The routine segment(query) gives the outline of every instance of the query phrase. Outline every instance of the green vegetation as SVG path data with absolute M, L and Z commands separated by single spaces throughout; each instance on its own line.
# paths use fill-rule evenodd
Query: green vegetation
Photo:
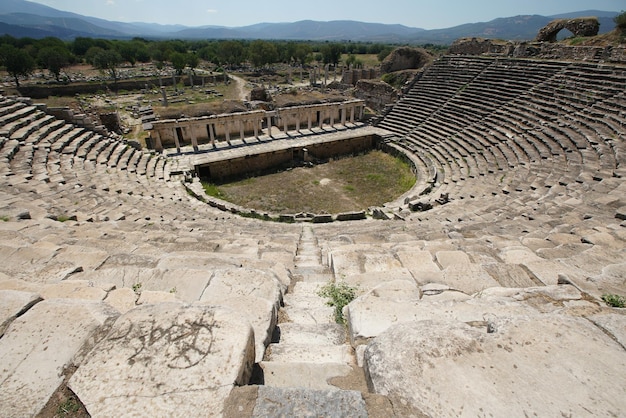
M 0 220 L 4 222 L 8 222 L 10 219 L 10 217 L 6 215 L 2 215 L 1 217 L 0 215 Z
M 318 292 L 318 296 L 329 299 L 326 302 L 328 306 L 334 307 L 334 319 L 339 324 L 345 324 L 346 320 L 343 315 L 343 308 L 356 298 L 356 294 L 357 288 L 351 286 L 344 282 L 330 282 L 321 288 Z
M 135 293 L 139 295 L 141 292 L 142 287 L 142 283 L 140 282 L 138 282 L 132 285 L 132 289 Z
M 0 48 L 0 63 L 4 66 L 11 77 L 13 77 L 17 88 L 20 88 L 19 79 L 20 76 L 26 76 L 33 72 L 35 65 L 35 59 L 25 50 L 19 49 L 11 45 L 2 45 Z
M 622 30 L 626 30 L 626 11 L 623 11 L 613 19 L 615 23 L 617 28 Z
M 207 183 L 203 182 L 202 185 L 204 190 L 207 195 L 213 197 L 221 199 L 226 199 L 226 195 L 221 191 L 217 185 L 211 183 Z
M 71 415 L 76 413 L 80 410 L 80 406 L 78 402 L 74 397 L 70 396 L 66 400 L 59 404 L 57 410 L 57 414 L 62 417 Z
M 621 308 L 625 308 L 626 306 L 626 297 L 614 294 L 603 294 L 602 296 L 602 300 L 608 305 L 612 307 Z
M 57 217 L 57 221 L 60 222 L 65 222 L 69 220 L 70 218 L 69 216 L 65 215 L 60 215 Z

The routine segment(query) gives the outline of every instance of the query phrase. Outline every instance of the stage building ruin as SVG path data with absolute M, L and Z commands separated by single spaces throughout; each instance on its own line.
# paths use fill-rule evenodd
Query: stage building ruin
M 364 115 L 365 102 L 360 99 L 340 102 L 280 108 L 270 111 L 262 110 L 200 117 L 164 120 L 152 122 L 149 130 L 150 136 L 147 140 L 149 147 L 161 152 L 164 148 L 175 147 L 179 153 L 181 146 L 191 145 L 197 153 L 199 144 L 205 144 L 209 143 L 213 145 L 219 141 L 225 141 L 230 143 L 231 139 L 243 139 L 247 137 L 259 138 L 263 131 L 271 138 L 274 127 L 286 133 L 290 130 L 300 131 L 304 129 L 311 131 L 315 128 L 321 129 L 325 126 L 332 128 L 338 124 L 345 126 L 362 120 Z

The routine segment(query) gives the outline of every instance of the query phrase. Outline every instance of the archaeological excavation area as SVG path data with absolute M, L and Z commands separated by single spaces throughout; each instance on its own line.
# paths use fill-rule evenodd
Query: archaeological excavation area
M 254 116 L 256 123 L 232 122 L 232 131 L 203 126 L 186 137 L 190 121 L 166 122 L 157 139 L 164 151 L 136 149 L 122 140 L 59 120 L 30 99 L 0 96 L 0 366 L 0 409 L 5 417 L 47 416 L 52 401 L 69 395 L 92 417 L 131 416 L 188 416 L 264 417 L 285 416 L 370 417 L 583 416 L 616 417 L 626 414 L 626 311 L 606 304 L 607 295 L 626 296 L 626 66 L 621 61 L 539 59 L 457 54 L 440 57 L 415 78 L 401 98 L 370 124 L 359 122 L 359 105 L 338 112 L 315 133 L 315 118 L 293 115 L 280 120 Z M 225 204 L 203 197 L 195 175 L 196 159 L 247 149 L 348 133 L 375 135 L 382 145 L 411 159 L 418 181 L 410 192 L 395 201 L 365 211 L 359 220 L 325 213 L 325 223 L 292 216 L 277 222 L 244 215 Z M 337 323 L 335 311 L 319 293 L 328 282 L 354 289 L 355 297 L 341 311 L 346 325 Z

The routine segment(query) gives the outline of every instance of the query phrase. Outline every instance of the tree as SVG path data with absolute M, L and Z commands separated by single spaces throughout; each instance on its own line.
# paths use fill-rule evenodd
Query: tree
M 0 49 L 0 61 L 5 67 L 7 72 L 14 78 L 17 88 L 20 88 L 19 77 L 29 75 L 35 68 L 35 61 L 25 50 L 19 49 L 11 45 L 5 44 Z
M 171 62 L 178 75 L 181 75 L 183 70 L 186 66 L 187 62 L 186 54 L 185 54 L 178 52 L 173 52 L 170 57 Z
M 363 68 L 363 64 L 362 61 L 357 58 L 354 54 L 350 54 L 347 58 L 345 64 L 348 66 L 353 66 L 353 68 Z
M 69 52 L 65 49 L 58 47 L 45 47 L 38 52 L 38 60 L 43 68 L 47 69 L 54 75 L 57 82 L 60 81 L 60 73 L 63 68 L 69 65 Z
M 295 49 L 293 58 L 302 65 L 304 65 L 312 59 L 312 50 L 311 46 L 307 44 L 301 43 Z
M 240 41 L 221 41 L 217 52 L 217 56 L 221 64 L 227 64 L 231 66 L 235 66 L 239 65 L 243 62 L 245 54 L 243 43 Z
M 278 59 L 278 52 L 274 44 L 266 41 L 259 40 L 252 42 L 249 48 L 249 58 L 252 63 L 254 67 L 259 68 L 263 66 L 268 64 L 275 63 Z
M 343 45 L 335 43 L 331 43 L 323 46 L 320 51 L 322 55 L 324 64 L 330 64 L 337 65 L 341 59 L 341 55 L 343 51 Z
M 623 11 L 615 17 L 613 19 L 615 23 L 617 28 L 622 30 L 626 30 L 626 11 Z
M 111 50 L 101 50 L 96 52 L 93 58 L 93 65 L 102 71 L 108 71 L 113 79 L 116 85 L 118 80 L 116 67 L 121 63 L 123 59 L 117 51 Z
M 197 68 L 199 64 L 199 60 L 198 56 L 194 53 L 189 53 L 187 54 L 186 55 L 186 62 L 187 66 L 191 69 L 195 76 L 195 68 Z

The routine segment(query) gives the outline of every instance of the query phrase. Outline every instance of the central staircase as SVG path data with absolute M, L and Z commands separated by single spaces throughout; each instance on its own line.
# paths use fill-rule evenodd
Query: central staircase
M 292 283 L 290 290 L 284 297 L 284 304 L 279 313 L 279 323 L 275 331 L 273 341 L 267 348 L 264 359 L 260 364 L 262 374 L 254 416 L 269 414 L 273 416 L 286 416 L 294 414 L 305 416 L 313 410 L 326 416 L 368 416 L 361 390 L 366 390 L 362 371 L 357 364 L 354 351 L 347 341 L 346 328 L 334 321 L 334 309 L 326 304 L 326 300 L 318 295 L 319 288 L 335 280 L 332 273 L 322 260 L 322 253 L 311 226 L 304 226 L 299 240 Z

